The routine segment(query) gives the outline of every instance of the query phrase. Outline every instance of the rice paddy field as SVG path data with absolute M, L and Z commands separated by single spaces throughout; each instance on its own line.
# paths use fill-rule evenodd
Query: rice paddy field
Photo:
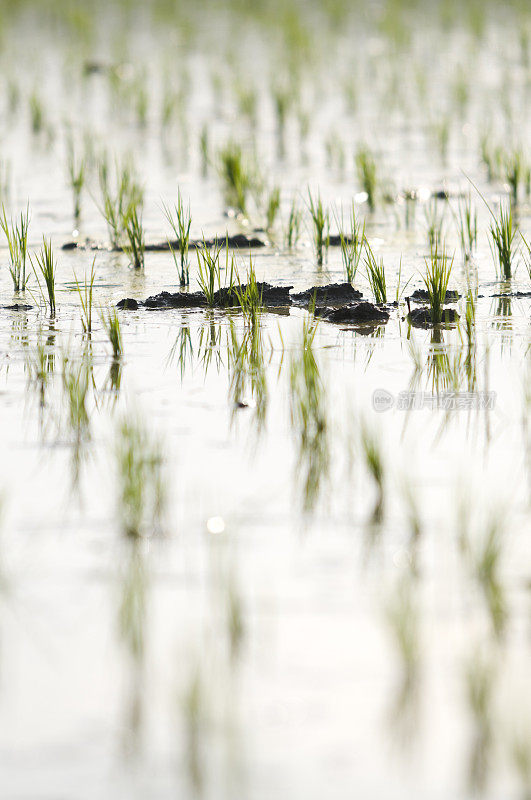
M 526 0 L 299 0 L 172 2 L 168 0 L 0 0 L 0 787 L 4 800 L 183 799 L 228 800 L 458 799 L 527 800 L 531 797 L 531 326 L 531 7 Z

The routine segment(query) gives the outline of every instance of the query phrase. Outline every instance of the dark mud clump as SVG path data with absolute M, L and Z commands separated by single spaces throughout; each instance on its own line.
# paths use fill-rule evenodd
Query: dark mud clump
M 156 295 L 148 297 L 145 302 L 140 304 L 147 308 L 158 309 L 185 308 L 204 308 L 207 304 L 205 296 L 202 292 L 180 292 L 172 293 L 167 291 L 163 291 Z
M 291 305 L 291 300 L 290 291 L 293 286 L 273 286 L 268 283 L 262 282 L 257 282 L 256 286 L 261 297 L 261 304 L 268 307 L 282 307 Z M 215 307 L 236 307 L 240 305 L 240 301 L 239 296 L 245 292 L 247 288 L 245 284 L 236 289 L 232 288 L 221 288 L 214 294 Z
M 432 318 L 432 314 L 429 308 L 422 307 L 411 311 L 408 315 L 408 319 L 413 326 L 418 327 L 433 327 L 435 324 Z M 445 309 L 443 312 L 443 316 L 440 324 L 449 324 L 457 322 L 459 316 L 454 309 Z
M 418 302 L 429 302 L 429 295 L 427 290 L 422 289 L 418 289 L 410 295 L 408 299 Z M 447 290 L 445 296 L 445 303 L 453 303 L 458 301 L 460 296 L 458 292 L 453 290 Z
M 349 305 L 362 298 L 362 294 L 358 290 L 354 289 L 350 283 L 345 282 L 340 284 L 331 284 L 324 286 L 313 287 L 302 292 L 292 294 L 291 297 L 294 303 L 304 306 L 308 306 L 315 300 L 316 307 L 339 306 Z
M 341 324 L 351 324 L 360 325 L 364 324 L 385 323 L 388 321 L 390 315 L 386 310 L 370 303 L 364 301 L 341 308 L 319 310 L 318 315 L 331 322 Z
M 248 236 L 244 234 L 237 234 L 228 237 L 224 236 L 216 237 L 207 240 L 199 239 L 190 241 L 188 246 L 190 250 L 198 249 L 204 246 L 211 248 L 215 246 L 228 244 L 228 248 L 239 249 L 255 249 L 265 247 L 267 243 L 262 239 L 255 236 Z M 65 242 L 62 246 L 62 250 L 105 250 L 113 252 L 122 252 L 122 248 L 118 247 L 108 246 L 88 238 L 82 242 L 72 241 Z M 145 252 L 169 252 L 171 247 L 176 252 L 179 248 L 179 240 L 172 240 L 155 243 L 145 244 Z
M 116 307 L 127 310 L 135 310 L 141 306 L 151 309 L 207 308 L 207 301 L 203 292 L 179 292 L 173 293 L 164 291 L 156 295 L 148 297 L 143 303 L 127 298 L 119 301 Z M 257 282 L 256 286 L 261 296 L 262 305 L 271 308 L 280 308 L 291 304 L 290 292 L 291 286 L 281 287 L 272 286 L 267 283 Z M 246 292 L 247 285 L 241 285 L 238 289 L 232 288 L 221 288 L 214 295 L 214 308 L 234 308 L 240 306 L 240 295 Z
M 531 291 L 524 292 L 520 291 L 510 292 L 496 293 L 489 296 L 499 298 L 531 298 Z
M 139 307 L 138 301 L 134 299 L 130 298 L 124 298 L 118 302 L 116 307 L 120 309 L 133 310 L 137 310 Z

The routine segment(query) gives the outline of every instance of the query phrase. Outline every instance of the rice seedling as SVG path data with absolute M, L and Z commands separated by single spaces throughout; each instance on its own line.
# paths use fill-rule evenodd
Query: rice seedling
M 88 391 L 90 386 L 89 371 L 85 363 L 76 366 L 66 353 L 63 358 L 63 368 L 62 372 L 63 388 L 68 410 L 67 419 L 69 430 L 73 432 L 78 443 L 88 435 L 90 421 L 87 406 Z
M 39 134 L 44 128 L 44 110 L 42 102 L 40 98 L 36 92 L 33 92 L 30 96 L 29 101 L 29 105 L 31 125 L 32 132 L 35 134 Z
M 55 369 L 55 355 L 53 347 L 44 339 L 42 330 L 38 330 L 37 341 L 34 349 L 30 352 L 26 363 L 28 372 L 28 381 L 37 386 L 39 397 L 39 406 L 43 410 L 46 400 L 46 390 L 51 376 L 53 376 Z
M 280 187 L 275 186 L 271 191 L 267 200 L 266 213 L 266 230 L 271 233 L 280 207 Z
M 247 200 L 247 196 L 252 184 L 252 178 L 248 163 L 246 163 L 241 146 L 230 140 L 218 153 L 220 174 L 224 184 L 225 194 L 225 199 L 228 205 L 234 207 L 243 214 L 246 214 Z
M 355 155 L 355 162 L 359 180 L 363 190 L 366 194 L 369 208 L 372 212 L 375 209 L 377 196 L 377 168 L 375 159 L 371 151 L 365 146 L 360 146 Z
M 77 224 L 81 216 L 81 196 L 85 181 L 86 173 L 86 162 L 84 158 L 76 162 L 73 143 L 70 141 L 68 153 L 68 172 L 70 187 L 73 194 L 73 209 L 74 221 Z
M 22 292 L 25 290 L 29 277 L 26 273 L 27 241 L 29 222 L 29 203 L 25 212 L 21 212 L 19 220 L 8 222 L 6 214 L 5 208 L 2 204 L 2 215 L 0 218 L 0 226 L 6 238 L 9 252 L 10 261 L 8 266 L 13 283 L 14 292 Z
M 523 254 L 524 263 L 530 279 L 531 279 L 531 243 L 524 237 L 522 233 L 520 233 L 524 247 Z
M 435 120 L 432 124 L 433 135 L 443 164 L 447 165 L 450 136 L 450 116 L 447 114 L 443 114 L 439 119 Z
M 99 179 L 102 203 L 100 210 L 107 224 L 111 246 L 116 249 L 120 249 L 125 235 L 131 209 L 141 207 L 143 200 L 143 191 L 134 176 L 132 168 L 128 160 L 121 165 L 116 161 L 115 166 L 115 190 L 112 189 L 107 160 L 105 156 L 101 160 L 99 166 Z
M 501 148 L 493 146 L 491 135 L 487 132 L 481 137 L 480 146 L 481 159 L 487 169 L 487 178 L 490 183 L 500 177 L 502 172 L 503 156 Z
M 290 368 L 290 401 L 292 425 L 297 438 L 297 448 L 298 452 L 297 467 L 298 474 L 302 473 L 302 504 L 304 512 L 311 512 L 315 507 L 323 482 L 327 478 L 330 464 L 329 437 L 325 386 L 320 373 L 314 349 L 314 343 L 317 325 L 310 315 L 303 323 L 301 346 L 291 359 Z
M 167 362 L 170 366 L 176 359 L 179 366 L 181 378 L 181 382 L 186 370 L 187 362 L 192 365 L 194 352 L 190 327 L 189 324 L 183 324 L 179 329 L 174 343 L 169 353 Z
M 469 760 L 469 780 L 471 789 L 479 794 L 485 791 L 490 768 L 493 743 L 493 721 L 492 708 L 496 674 L 492 660 L 482 655 L 476 655 L 466 668 L 466 692 L 469 709 L 473 725 L 473 737 Z
M 201 130 L 199 142 L 199 146 L 201 158 L 201 170 L 203 177 L 207 177 L 206 176 L 208 172 L 209 160 L 209 137 L 208 128 L 207 124 L 204 124 Z
M 300 232 L 302 224 L 302 211 L 298 205 L 297 199 L 294 197 L 291 204 L 290 209 L 285 237 L 286 245 L 289 249 L 291 249 L 296 246 L 300 236 Z
M 502 524 L 500 515 L 495 515 L 488 520 L 486 533 L 482 537 L 474 557 L 474 567 L 475 575 L 483 593 L 487 606 L 495 635 L 500 638 L 505 631 L 508 615 L 507 603 L 500 575 L 500 565 L 502 553 Z
M 132 539 L 129 553 L 125 566 L 118 609 L 118 626 L 121 636 L 129 651 L 134 663 L 138 666 L 142 662 L 145 646 L 146 607 L 148 580 L 144 557 L 139 547 L 137 539 Z M 129 722 L 129 728 L 134 731 L 138 726 L 138 721 L 140 717 L 140 697 L 134 696 L 132 704 L 131 718 Z
M 163 453 L 159 441 L 151 436 L 139 418 L 131 415 L 122 419 L 118 428 L 115 452 L 118 484 L 118 516 L 123 535 L 129 540 L 138 541 L 141 537 L 150 535 L 157 529 L 164 511 L 166 494 L 163 470 Z
M 129 207 L 124 217 L 125 231 L 127 237 L 128 243 L 124 244 L 123 250 L 129 257 L 134 268 L 141 270 L 144 266 L 145 242 L 141 214 L 141 206 L 135 203 Z
M 519 189 L 524 180 L 526 167 L 523 153 L 519 150 L 515 150 L 506 154 L 504 160 L 504 165 L 505 177 L 510 187 L 512 201 L 515 205 L 518 203 Z
M 512 276 L 512 269 L 514 254 L 514 245 L 516 234 L 516 228 L 514 224 L 512 212 L 510 206 L 505 207 L 501 206 L 499 210 L 499 215 L 497 218 L 489 206 L 492 218 L 489 229 L 491 250 L 498 274 L 506 280 L 510 280 Z
M 387 302 L 387 298 L 386 279 L 383 258 L 377 259 L 367 239 L 365 239 L 365 259 L 366 273 L 369 284 L 374 297 L 377 304 L 382 304 Z
M 523 800 L 529 800 L 531 797 L 531 737 L 529 727 L 529 723 L 519 726 L 521 730 L 515 730 L 511 736 L 511 740 L 509 745 L 511 758 L 521 786 Z
M 123 342 L 120 321 L 116 308 L 109 308 L 109 309 L 101 311 L 100 316 L 101 321 L 112 348 L 114 360 L 119 360 L 123 353 Z
M 425 258 L 426 274 L 422 276 L 428 295 L 432 322 L 436 325 L 442 323 L 444 312 L 444 305 L 446 301 L 446 294 L 453 264 L 454 259 L 449 256 L 444 247 L 440 245 L 439 240 L 436 239 L 431 248 L 429 260 Z
M 180 189 L 178 191 L 177 202 L 174 206 L 173 213 L 169 207 L 163 204 L 163 212 L 172 230 L 177 242 L 180 258 L 180 264 L 174 250 L 169 240 L 168 242 L 179 277 L 179 282 L 181 286 L 189 286 L 189 270 L 188 253 L 191 222 L 191 216 L 190 205 L 185 209 Z
M 47 241 L 43 235 L 43 243 L 40 253 L 35 254 L 35 263 L 32 258 L 33 269 L 41 295 L 44 301 L 48 303 L 50 312 L 50 316 L 54 317 L 56 312 L 55 281 L 56 275 L 56 266 L 53 254 L 51 240 Z M 45 296 L 40 279 L 39 274 L 43 280 L 46 290 Z
M 63 356 L 62 382 L 63 388 L 63 397 L 67 407 L 66 420 L 68 430 L 72 443 L 72 485 L 74 489 L 78 487 L 84 451 L 84 446 L 90 438 L 90 420 L 87 406 L 91 372 L 89 364 L 85 361 L 77 366 L 66 352 Z
M 436 197 L 432 197 L 427 205 L 425 209 L 425 217 L 429 248 L 432 248 L 436 241 L 441 241 L 443 236 L 443 232 L 445 217 L 444 206 L 440 214 L 438 203 Z
M 95 278 L 95 257 L 94 257 L 89 276 L 85 273 L 83 285 L 80 285 L 77 276 L 74 271 L 74 277 L 78 294 L 80 299 L 81 307 L 81 320 L 83 332 L 90 338 L 92 330 L 92 317 L 93 295 L 93 289 Z
M 249 121 L 251 128 L 255 128 L 257 123 L 258 101 L 258 94 L 256 88 L 253 86 L 243 86 L 239 84 L 236 87 L 236 92 L 239 110 L 242 115 Z
M 256 424 L 256 433 L 260 434 L 263 430 L 266 418 L 268 395 L 263 338 L 260 320 L 260 308 L 250 310 L 248 306 L 245 312 L 246 325 L 242 339 L 238 338 L 234 322 L 230 319 L 230 335 L 228 353 L 231 372 L 229 395 L 233 412 L 233 418 L 237 411 L 243 404 L 247 405 L 246 392 L 248 391 L 251 399 L 254 403 L 254 420 Z
M 314 199 L 308 187 L 308 206 L 313 224 L 314 244 L 318 265 L 322 267 L 323 261 L 323 251 L 325 247 L 328 248 L 330 224 L 329 211 L 323 205 L 320 194 Z
M 350 230 L 348 234 L 345 233 L 342 222 L 338 226 L 340 239 L 341 253 L 346 276 L 348 283 L 353 284 L 360 261 L 365 241 L 365 222 L 362 223 L 357 220 L 354 203 L 352 202 L 350 220 Z
M 418 607 L 414 593 L 414 580 L 412 574 L 405 574 L 400 579 L 386 610 L 387 621 L 399 661 L 399 678 L 391 709 L 391 719 L 399 734 L 403 744 L 409 744 L 415 731 L 418 720 L 418 709 L 420 674 L 420 638 L 419 633 L 420 623 Z
M 279 83 L 272 89 L 274 106 L 276 114 L 277 128 L 278 156 L 283 159 L 285 153 L 285 134 L 287 115 L 293 100 L 293 91 L 288 87 Z
M 221 282 L 220 253 L 222 248 L 222 244 L 216 241 L 213 247 L 209 248 L 203 239 L 203 245 L 196 250 L 196 254 L 198 263 L 198 283 L 205 296 L 208 306 L 212 308 L 215 303 L 215 293 L 220 288 Z
M 385 487 L 386 481 L 385 468 L 382 449 L 379 441 L 374 431 L 370 430 L 366 422 L 362 420 L 361 431 L 361 448 L 367 470 L 374 484 L 376 492 L 376 496 L 371 517 L 371 525 L 380 525 L 383 521 L 385 509 Z
M 477 242 L 477 211 L 472 202 L 470 191 L 465 197 L 460 197 L 458 205 L 458 217 L 456 218 L 463 257 L 466 261 L 470 259 Z
M 251 326 L 256 323 L 263 309 L 262 300 L 262 293 L 258 286 L 254 267 L 251 256 L 249 258 L 249 269 L 244 290 L 241 285 L 234 285 L 234 290 L 243 314 L 246 324 Z

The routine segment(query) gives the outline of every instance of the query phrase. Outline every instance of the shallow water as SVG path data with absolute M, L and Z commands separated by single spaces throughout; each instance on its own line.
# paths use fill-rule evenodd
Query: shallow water
M 295 191 L 304 206 L 307 183 L 338 210 L 361 192 L 352 157 L 357 142 L 369 141 L 397 192 L 413 187 L 422 194 L 409 230 L 403 201 L 380 205 L 372 216 L 358 203 L 372 247 L 386 264 L 389 299 L 395 299 L 402 257 L 401 291 L 421 288 L 427 245 L 425 210 L 432 190 L 469 191 L 465 172 L 494 206 L 508 193 L 503 181 L 487 183 L 478 142 L 487 125 L 500 137 L 506 128 L 524 145 L 529 139 L 528 72 L 517 51 L 519 16 L 500 23 L 494 8 L 480 41 L 458 26 L 445 33 L 421 14 L 404 55 L 389 55 L 393 43 L 370 23 L 314 38 L 316 65 L 305 63 L 301 91 L 312 109 L 310 135 L 301 146 L 295 111 L 288 115 L 284 158 L 279 160 L 276 124 L 266 75 L 277 57 L 275 41 L 256 19 L 238 28 L 238 54 L 228 58 L 217 32 L 235 25 L 232 12 L 192 24 L 206 39 L 174 49 L 172 31 L 147 22 L 139 12 L 127 30 L 101 15 L 93 42 L 38 26 L 36 13 L 12 25 L 17 36 L 4 43 L 3 62 L 22 88 L 18 112 L 3 111 L 0 157 L 12 166 L 7 208 L 17 211 L 30 199 L 30 250 L 51 235 L 58 263 L 56 320 L 50 319 L 33 280 L 26 295 L 31 311 L 0 310 L 1 473 L 4 514 L 1 532 L 0 701 L 0 775 L 5 798 L 330 797 L 524 797 L 531 743 L 529 695 L 529 296 L 499 301 L 497 291 L 531 291 L 523 262 L 510 286 L 497 281 L 487 236 L 489 212 L 477 197 L 478 224 L 475 371 L 467 365 L 464 325 L 436 331 L 408 328 L 405 303 L 392 310 L 389 322 L 370 331 L 319 321 L 314 341 L 326 427 L 304 448 L 289 375 L 302 353 L 303 308 L 261 313 L 261 355 L 235 392 L 235 348 L 248 330 L 241 313 L 142 309 L 120 312 L 124 354 L 117 364 L 96 309 L 91 340 L 82 334 L 75 280 L 91 269 L 92 252 L 60 250 L 72 236 L 72 196 L 67 184 L 64 120 L 69 120 L 80 148 L 84 131 L 113 154 L 131 153 L 145 187 L 144 226 L 149 243 L 168 236 L 160 202 L 176 200 L 177 185 L 192 205 L 192 237 L 237 232 L 241 222 L 227 218 L 219 178 L 212 164 L 203 178 L 197 138 L 208 121 L 212 156 L 229 134 L 249 143 L 253 132 L 237 110 L 232 72 L 260 87 L 256 145 L 267 180 L 281 182 L 283 225 Z M 138 542 L 123 536 L 116 452 L 119 423 L 136 418 L 161 448 L 166 504 L 154 524 L 148 515 Z M 96 252 L 94 308 L 177 288 L 175 267 L 168 253 L 147 253 L 143 272 L 132 269 L 125 253 Z M 299 246 L 288 253 L 279 225 L 271 245 L 251 254 L 258 279 L 302 289 L 344 279 L 340 248 L 330 248 L 322 268 L 317 268 L 308 219 Z M 85 58 L 123 61 L 148 70 L 149 110 L 145 128 L 139 128 L 130 107 L 121 110 L 105 75 L 81 76 Z M 164 64 L 178 88 L 183 74 L 171 62 L 176 52 L 190 74 L 186 135 L 178 123 L 161 132 L 159 118 Z M 65 355 L 73 367 L 91 364 L 86 428 L 72 429 L 63 379 Z M 79 236 L 107 241 L 95 175 L 88 175 Z M 51 141 L 30 131 L 26 97 L 36 86 L 55 131 Z M 446 242 L 455 259 L 450 287 L 466 293 L 466 276 L 452 214 L 445 210 Z M 444 105 L 452 121 L 447 165 L 442 161 L 428 126 Z M 384 467 L 382 509 L 363 447 L 362 430 L 374 439 Z M 458 65 L 465 65 L 471 97 L 462 116 L 450 99 Z M 332 129 L 345 142 L 346 169 L 327 164 L 325 142 Z M 42 400 L 34 368 L 39 341 L 53 366 Z M 432 407 L 455 390 L 473 393 L 469 410 Z M 41 47 L 26 51 L 16 72 L 8 65 L 22 33 Z M 357 111 L 347 112 L 343 80 L 356 75 Z M 531 234 L 530 199 L 521 198 L 517 214 L 523 234 Z M 429 90 L 425 100 L 404 76 L 424 71 Z M 8 267 L 0 271 L 1 303 L 13 302 Z M 393 407 L 379 414 L 374 407 L 374 393 L 390 393 Z M 504 85 L 511 114 L 494 101 Z M 362 266 L 355 286 L 371 297 Z M 477 392 L 490 394 L 490 408 L 478 408 Z M 248 253 L 238 253 L 240 275 L 246 275 Z M 214 73 L 222 78 L 222 101 L 216 100 Z M 264 223 L 254 210 L 244 231 Z M 400 84 L 399 103 L 389 102 L 397 80 Z M 483 545 L 492 528 L 494 555 Z M 337 60 L 321 54 L 332 41 Z M 456 305 L 463 323 L 467 303 Z M 9 256 L 2 240 L 2 267 Z

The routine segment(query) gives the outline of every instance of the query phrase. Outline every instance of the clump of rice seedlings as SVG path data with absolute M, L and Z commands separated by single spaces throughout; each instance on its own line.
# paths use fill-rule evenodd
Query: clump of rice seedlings
M 321 377 L 314 349 L 314 341 L 317 328 L 317 324 L 310 315 L 303 323 L 301 347 L 292 357 L 290 365 L 290 400 L 292 425 L 297 437 L 298 452 L 297 471 L 302 474 L 303 511 L 310 512 L 314 509 L 324 480 L 328 475 L 330 463 L 330 456 L 325 384 Z
M 497 218 L 493 211 L 488 207 L 492 217 L 489 229 L 491 250 L 498 274 L 506 280 L 510 280 L 512 275 L 512 266 L 514 254 L 514 242 L 516 235 L 516 228 L 513 221 L 512 211 L 510 206 L 505 207 L 501 206 L 499 210 L 499 215 Z
M 383 304 L 387 302 L 387 298 L 386 279 L 383 258 L 377 259 L 368 241 L 365 238 L 365 262 L 367 278 L 376 303 Z
M 325 247 L 328 248 L 329 240 L 330 223 L 329 212 L 323 205 L 319 192 L 316 199 L 313 198 L 309 188 L 308 190 L 308 206 L 312 220 L 314 237 L 314 244 L 318 265 L 322 267 L 323 261 L 323 251 Z
M 376 496 L 370 522 L 374 525 L 379 525 L 383 522 L 385 507 L 385 469 L 383 455 L 380 443 L 374 432 L 370 430 L 367 424 L 363 422 L 361 428 L 361 447 L 366 467 L 375 487 L 376 492 Z
M 426 274 L 422 276 L 428 295 L 432 322 L 436 325 L 441 323 L 443 319 L 446 294 L 453 264 L 453 256 L 451 259 L 443 245 L 441 253 L 439 241 L 436 239 L 431 248 L 429 260 L 425 258 Z
M 176 239 L 178 247 L 180 259 L 180 264 L 174 250 L 169 240 L 168 242 L 179 277 L 180 286 L 189 286 L 189 271 L 188 252 L 190 235 L 191 219 L 190 204 L 186 209 L 179 189 L 176 203 L 173 212 L 163 203 L 163 211 Z
M 92 330 L 92 317 L 93 295 L 93 289 L 95 278 L 95 257 L 94 257 L 89 276 L 85 273 L 83 285 L 80 285 L 77 276 L 74 271 L 74 277 L 78 294 L 80 299 L 81 307 L 81 319 L 83 332 L 90 337 Z
M 220 167 L 219 168 L 221 177 L 224 183 L 226 201 L 229 205 L 234 207 L 243 214 L 246 214 L 247 202 L 247 196 L 252 184 L 252 178 L 249 167 L 245 160 L 241 146 L 231 140 L 227 145 L 220 150 L 218 155 Z
M 469 260 L 476 245 L 477 241 L 477 212 L 475 207 L 472 202 L 470 191 L 467 196 L 459 198 L 457 223 L 462 252 L 465 260 Z
M 294 197 L 291 204 L 285 236 L 286 246 L 290 249 L 296 246 L 299 239 L 303 216 L 301 210 L 298 205 L 297 199 Z
M 441 241 L 443 236 L 443 232 L 445 217 L 444 206 L 441 213 L 439 213 L 439 208 L 436 196 L 432 197 L 427 205 L 425 209 L 425 216 L 428 239 L 428 243 L 431 249 L 433 247 L 436 241 Z
M 102 310 L 100 318 L 112 348 L 114 360 L 119 360 L 123 353 L 123 344 L 121 328 L 119 317 L 116 308 L 110 308 L 106 310 Z
M 34 92 L 30 95 L 29 102 L 29 106 L 32 132 L 35 134 L 39 134 L 44 128 L 44 110 L 42 102 L 40 98 L 36 92 Z
M 117 161 L 115 165 L 116 178 L 115 182 L 116 187 L 113 192 L 106 156 L 101 161 L 99 167 L 99 179 L 102 202 L 100 210 L 107 224 L 111 246 L 116 249 L 120 249 L 125 235 L 131 209 L 142 205 L 143 199 L 143 192 L 135 178 L 131 165 L 126 161 L 121 167 Z
M 355 162 L 359 180 L 363 189 L 367 196 L 368 207 L 371 211 L 375 210 L 377 194 L 377 168 L 375 159 L 371 151 L 366 146 L 360 146 L 355 155 Z
M 266 213 L 266 229 L 269 233 L 273 228 L 280 206 L 280 187 L 275 186 L 271 191 L 267 200 Z
M 33 270 L 37 281 L 42 298 L 49 304 L 50 316 L 54 317 L 56 312 L 55 282 L 56 272 L 56 266 L 53 254 L 51 240 L 47 241 L 43 235 L 43 243 L 40 253 L 35 254 L 35 262 L 32 261 Z M 46 291 L 45 295 L 39 276 L 43 279 Z
M 365 242 L 365 222 L 362 223 L 357 220 L 354 203 L 352 202 L 350 220 L 350 229 L 348 234 L 345 233 L 342 223 L 338 226 L 340 239 L 341 253 L 347 281 L 353 285 Z
M 26 287 L 29 277 L 26 273 L 27 241 L 29 222 L 29 203 L 25 212 L 21 212 L 19 220 L 8 222 L 6 214 L 5 208 L 2 204 L 2 215 L 0 218 L 0 226 L 6 238 L 8 246 L 10 262 L 8 266 L 13 283 L 14 292 L 24 291 Z
M 119 426 L 115 451 L 118 483 L 118 516 L 123 535 L 129 540 L 138 541 L 141 537 L 151 535 L 159 525 L 164 509 L 166 493 L 163 471 L 163 455 L 160 443 L 150 435 L 138 417 L 132 416 L 123 418 Z
M 73 144 L 70 141 L 68 153 L 68 172 L 70 187 L 73 194 L 73 208 L 74 220 L 77 225 L 81 215 L 81 196 L 85 181 L 86 171 L 86 160 L 83 158 L 76 162 Z
M 221 282 L 221 277 L 220 256 L 222 244 L 215 240 L 213 247 L 209 248 L 203 239 L 203 245 L 197 248 L 196 253 L 198 264 L 198 283 L 206 298 L 207 305 L 212 308 L 215 303 L 215 293 L 220 288 Z
M 130 257 L 132 265 L 136 269 L 142 269 L 144 266 L 145 242 L 141 214 L 141 206 L 133 203 L 129 208 L 124 218 L 125 230 L 128 242 L 123 247 L 124 252 Z

